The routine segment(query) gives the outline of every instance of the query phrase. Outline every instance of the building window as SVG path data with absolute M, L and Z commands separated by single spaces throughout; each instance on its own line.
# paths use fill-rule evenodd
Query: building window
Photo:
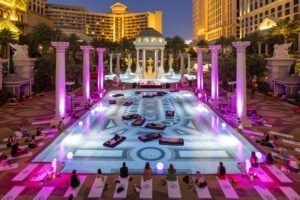
M 285 15 L 289 15 L 290 14 L 290 10 L 288 8 L 285 12 Z
M 289 8 L 290 4 L 291 3 L 286 3 L 285 6 L 285 8 Z
M 275 8 L 272 8 L 271 11 L 271 13 L 274 13 L 275 12 Z
M 280 6 L 282 5 L 278 6 L 278 11 L 282 10 L 282 6 Z
M 299 2 L 299 0 L 294 0 L 294 5 L 298 4 Z

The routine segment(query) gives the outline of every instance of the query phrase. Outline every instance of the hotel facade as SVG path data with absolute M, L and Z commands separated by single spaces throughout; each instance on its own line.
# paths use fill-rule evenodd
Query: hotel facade
M 245 35 L 253 32 L 259 30 L 263 31 L 275 26 L 278 21 L 285 18 L 289 18 L 292 20 L 300 17 L 300 7 L 299 0 L 193 0 L 193 39 L 195 40 L 204 39 L 210 42 L 215 40 L 222 36 L 226 37 L 233 36 L 237 38 L 243 38 Z
M 143 30 L 150 27 L 161 33 L 162 33 L 162 11 L 148 12 L 150 11 L 144 12 L 134 13 L 128 10 L 126 6 L 120 3 L 114 3 L 110 8 L 112 9 L 107 13 L 101 13 L 88 11 L 83 7 L 74 6 L 57 4 L 46 4 L 46 15 L 54 21 L 55 27 L 62 29 L 63 32 L 74 33 L 81 33 L 93 38 L 102 39 L 107 39 L 113 41 L 120 41 L 123 37 L 130 38 L 134 38 Z

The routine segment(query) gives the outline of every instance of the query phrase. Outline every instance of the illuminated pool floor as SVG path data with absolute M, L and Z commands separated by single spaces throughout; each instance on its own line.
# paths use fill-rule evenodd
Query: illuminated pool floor
M 168 93 L 164 96 L 158 96 L 154 98 L 142 98 L 143 93 L 152 93 L 158 90 L 141 90 L 142 94 L 135 94 L 135 90 L 113 91 L 107 94 L 103 99 L 62 134 L 32 161 L 37 162 L 50 162 L 54 158 L 66 162 L 66 166 L 62 171 L 69 172 L 76 168 L 78 172 L 95 173 L 99 167 L 105 173 L 118 173 L 122 162 L 125 161 L 131 173 L 142 173 L 145 162 L 149 161 L 152 168 L 156 170 L 156 163 L 161 162 L 167 167 L 172 162 L 179 173 L 193 173 L 198 170 L 205 174 L 216 173 L 218 162 L 223 161 L 229 174 L 239 172 L 236 162 L 249 158 L 252 151 L 257 151 L 252 145 L 237 132 L 228 125 L 224 126 L 224 121 L 208 107 L 197 99 L 190 91 L 171 92 L 164 90 Z M 139 140 L 138 136 L 153 132 L 153 130 L 142 127 L 131 127 L 131 121 L 122 121 L 122 115 L 138 113 L 142 115 L 146 120 L 143 126 L 149 122 L 166 124 L 167 128 L 160 132 L 162 136 L 174 138 L 184 138 L 184 146 L 172 146 L 160 145 L 157 140 L 144 143 Z M 123 143 L 112 149 L 103 146 L 103 143 L 113 137 L 115 133 L 125 136 L 127 138 Z M 117 100 L 117 104 L 111 105 L 107 102 L 114 97 L 111 95 L 124 92 L 124 96 L 113 98 Z M 165 117 L 165 110 L 175 110 L 175 117 Z M 67 159 L 67 152 L 73 152 L 73 157 L 72 161 Z M 132 105 L 127 107 L 122 104 L 129 100 L 133 101 Z M 82 126 L 77 125 L 79 121 L 83 122 Z

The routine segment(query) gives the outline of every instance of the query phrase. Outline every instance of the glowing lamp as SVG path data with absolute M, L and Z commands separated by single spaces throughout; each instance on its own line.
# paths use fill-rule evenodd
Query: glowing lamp
M 248 175 L 249 171 L 249 170 L 251 166 L 250 160 L 248 158 L 246 161 L 246 172 Z
M 82 126 L 83 124 L 82 120 L 81 122 L 80 120 L 78 123 L 79 126 Z
M 255 154 L 258 159 L 261 159 L 262 157 L 262 156 L 261 152 L 256 152 Z
M 102 98 L 103 96 L 103 94 L 101 93 L 99 93 L 99 97 Z
M 156 169 L 160 171 L 164 169 L 164 164 L 162 162 L 158 162 L 156 166 L 158 168 Z
M 202 94 L 200 93 L 198 93 L 198 98 L 201 98 L 202 96 Z
M 91 111 L 91 114 L 94 114 L 95 112 L 95 110 L 93 108 Z
M 70 161 L 73 157 L 73 153 L 72 152 L 69 152 L 67 153 L 67 157 Z
M 220 124 L 222 125 L 221 126 L 222 128 L 226 128 L 226 123 L 224 122 Z

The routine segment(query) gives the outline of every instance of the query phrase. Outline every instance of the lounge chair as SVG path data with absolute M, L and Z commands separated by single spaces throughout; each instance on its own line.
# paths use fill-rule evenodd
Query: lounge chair
M 156 96 L 153 94 L 143 94 L 142 97 L 145 98 L 154 98 Z
M 167 92 L 162 91 L 158 91 L 160 92 L 157 92 L 157 96 L 163 96 L 167 94 Z
M 104 143 L 103 142 L 103 146 L 113 148 L 118 145 L 126 139 L 126 137 L 122 136 L 120 138 L 116 140 L 113 136 L 113 138 L 109 140 Z
M 173 110 L 167 110 L 166 112 L 166 116 L 171 117 L 175 115 L 175 111 Z
M 137 118 L 133 123 L 132 121 L 132 126 L 142 126 L 145 121 L 145 119 L 143 118 Z
M 131 120 L 132 119 L 132 115 L 123 115 L 122 118 L 124 120 Z
M 162 137 L 160 133 L 156 132 L 152 133 L 140 136 L 137 138 L 144 142 L 153 141 L 151 140 L 157 139 Z
M 118 97 L 123 96 L 125 95 L 121 93 L 117 93 L 117 94 L 112 95 L 112 97 Z
M 159 144 L 164 145 L 184 145 L 184 141 L 183 138 L 163 138 L 165 137 L 159 139 Z
M 116 100 L 112 99 L 110 99 L 109 102 L 109 104 L 116 104 Z
M 179 92 L 179 89 L 170 89 L 172 90 L 168 90 L 171 92 Z
M 133 104 L 133 102 L 132 101 L 128 101 L 124 103 L 123 106 L 129 106 Z
M 167 127 L 165 125 L 161 124 L 152 123 L 148 123 L 148 125 L 147 123 L 145 127 L 148 128 L 160 130 L 163 130 Z
M 141 94 L 141 91 L 136 91 L 135 94 Z

